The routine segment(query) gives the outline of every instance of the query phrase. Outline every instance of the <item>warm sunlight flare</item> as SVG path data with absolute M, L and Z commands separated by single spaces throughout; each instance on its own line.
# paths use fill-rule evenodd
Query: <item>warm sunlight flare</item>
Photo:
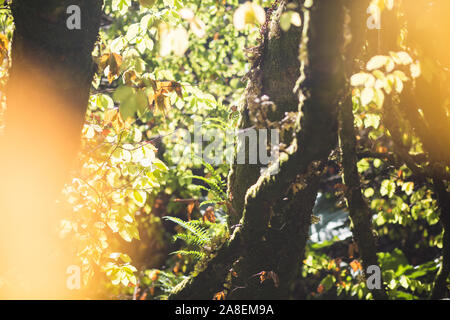
M 283 320 L 283 310 L 273 300 L 450 300 L 450 18 L 450 0 L 0 0 L 0 299 L 165 300 L 169 318 L 223 315 L 264 315 Z M 220 308 L 181 303 L 177 300 L 220 300 Z M 240 299 L 253 302 L 239 305 Z
M 56 209 L 56 200 L 68 176 L 68 169 L 74 161 L 77 145 L 78 129 L 72 120 L 78 116 L 70 112 L 71 101 L 64 99 L 55 88 L 53 82 L 47 80 L 47 72 L 36 67 L 17 66 L 13 77 L 9 78 L 8 97 L 8 106 L 5 131 L 1 141 L 1 167 L 0 206 L 3 220 L 0 225 L 1 245 L 0 273 L 1 283 L 0 293 L 2 298 L 62 298 L 67 296 L 66 281 L 66 270 L 69 265 L 74 264 L 71 248 L 64 248 L 58 236 L 59 221 L 63 216 Z M 60 77 L 60 81 L 68 81 Z

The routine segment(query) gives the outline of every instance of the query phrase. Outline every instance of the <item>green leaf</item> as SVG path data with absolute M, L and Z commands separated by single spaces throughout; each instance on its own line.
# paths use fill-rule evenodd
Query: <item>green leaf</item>
M 360 160 L 357 164 L 358 171 L 359 173 L 363 173 L 364 172 L 370 168 L 370 164 L 369 163 L 366 159 L 364 159 Z
M 143 207 L 145 204 L 147 198 L 147 194 L 145 191 L 139 190 L 134 190 L 133 193 L 133 199 L 136 204 L 140 207 Z
M 399 282 L 402 287 L 406 289 L 409 287 L 409 282 L 407 277 L 403 275 L 400 278 Z
M 325 292 L 330 290 L 333 286 L 335 282 L 335 277 L 329 274 L 321 281 L 321 283 L 324 287 L 324 290 Z
M 103 111 L 108 109 L 112 109 L 114 107 L 114 103 L 113 99 L 109 96 L 104 94 L 96 94 L 91 97 L 91 103 L 93 104 L 99 109 Z
M 115 11 L 119 11 L 120 14 L 124 14 L 128 9 L 128 8 L 131 4 L 131 0 L 112 0 L 112 9 Z
M 137 106 L 134 102 L 133 99 L 134 95 L 134 91 L 133 88 L 126 86 L 120 86 L 114 93 L 113 98 L 120 103 L 119 110 L 123 119 L 125 120 L 129 118 L 129 117 L 133 117 L 137 110 Z
M 364 196 L 367 198 L 369 198 L 373 196 L 374 194 L 374 189 L 372 188 L 367 188 L 364 192 Z
M 402 191 L 404 191 L 407 195 L 411 195 L 413 193 L 414 189 L 414 182 L 407 182 L 403 183 L 402 187 Z
M 375 168 L 379 168 L 382 164 L 383 162 L 379 159 L 374 159 L 373 164 Z
M 373 114 L 367 114 L 364 120 L 365 129 L 366 128 L 368 128 L 372 126 L 373 128 L 378 129 L 378 128 L 380 124 L 380 120 L 381 120 L 380 116 Z
M 387 179 L 382 182 L 380 190 L 380 194 L 383 196 L 387 196 L 386 195 L 390 198 L 394 195 L 396 188 L 396 183 L 392 181 Z
M 134 23 L 129 26 L 125 37 L 128 42 L 129 40 L 129 42 L 135 39 L 140 33 L 140 24 L 138 23 Z
M 120 86 L 115 92 L 113 96 L 115 100 L 120 103 L 119 110 L 124 120 L 129 118 L 133 118 L 138 111 L 142 115 L 147 109 L 148 105 L 147 96 L 143 90 L 136 90 L 130 87 L 126 86 Z

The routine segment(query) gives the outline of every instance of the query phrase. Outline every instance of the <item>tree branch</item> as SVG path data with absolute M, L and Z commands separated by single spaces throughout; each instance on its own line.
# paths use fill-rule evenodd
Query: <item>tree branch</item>
M 378 265 L 376 251 L 375 239 L 373 235 L 370 210 L 360 190 L 361 183 L 357 167 L 356 140 L 354 128 L 354 123 L 353 106 L 351 96 L 349 96 L 340 107 L 340 127 L 339 134 L 343 168 L 343 180 L 345 184 L 345 194 L 352 223 L 352 231 L 360 252 L 365 271 L 370 265 Z M 373 289 L 373 297 L 378 300 L 388 298 L 384 289 Z

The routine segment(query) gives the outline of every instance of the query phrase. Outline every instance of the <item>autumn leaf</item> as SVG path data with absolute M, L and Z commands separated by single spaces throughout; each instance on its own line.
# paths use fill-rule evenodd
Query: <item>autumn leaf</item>
M 362 266 L 358 260 L 352 260 L 354 261 L 350 262 L 350 265 L 354 272 L 357 272 L 358 270 L 362 270 Z
M 0 34 L 0 64 L 8 54 L 8 50 L 9 42 L 6 36 L 2 34 Z
M 157 280 L 159 276 L 160 271 L 158 270 L 152 270 L 150 274 L 149 273 L 149 277 L 153 282 Z
M 104 126 L 111 124 L 114 130 L 118 133 L 125 129 L 125 130 L 129 130 L 131 127 L 131 120 L 124 121 L 118 109 L 114 108 L 115 109 L 110 109 L 105 112 L 104 121 Z
M 137 75 L 135 71 L 133 70 L 126 70 L 128 71 L 124 72 L 123 77 L 122 75 L 123 81 L 126 85 L 131 86 L 137 81 Z
M 204 216 L 203 214 L 203 219 L 204 221 L 208 221 L 212 223 L 214 223 L 216 222 L 216 218 L 214 212 L 214 208 L 211 206 L 209 206 L 205 211 Z
M 226 296 L 224 291 L 221 291 L 219 292 L 215 294 L 214 293 L 213 300 L 225 300 Z
M 325 285 L 319 284 L 317 288 L 317 293 L 321 294 L 323 292 L 325 287 L 323 286 Z
M 334 258 L 333 260 L 330 261 L 327 268 L 329 270 L 334 269 L 336 265 L 335 262 Z
M 275 287 L 278 287 L 279 285 L 279 278 L 277 274 L 273 271 L 263 271 L 257 274 L 260 278 L 260 283 L 262 283 L 267 280 L 272 279 L 273 282 Z
M 145 291 L 139 298 L 139 300 L 146 300 L 147 296 L 147 291 Z
M 120 74 L 120 70 L 122 63 L 122 56 L 116 53 L 109 53 L 102 55 L 99 59 L 99 66 L 101 70 L 106 70 L 107 66 L 108 68 L 108 73 L 107 75 L 109 83 L 112 83 Z
M 192 202 L 188 204 L 187 210 L 188 214 L 188 221 L 192 220 L 191 219 L 191 215 L 196 205 L 196 201 L 192 201 Z
M 178 82 L 172 81 L 163 81 L 151 80 L 151 85 L 153 89 L 153 93 L 149 94 L 148 99 L 149 105 L 154 107 L 163 113 L 165 117 L 166 112 L 170 107 L 170 98 L 167 93 L 174 92 L 176 93 L 178 97 L 182 98 L 182 90 L 181 86 Z

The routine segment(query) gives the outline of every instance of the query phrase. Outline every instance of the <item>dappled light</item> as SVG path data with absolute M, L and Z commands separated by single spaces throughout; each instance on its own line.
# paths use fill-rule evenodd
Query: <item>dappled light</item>
M 0 299 L 223 300 L 421 300 L 450 298 L 450 21 L 448 0 L 87 0 L 0 0 Z M 261 303 L 245 309 L 225 309 L 233 314 L 273 314 L 272 306 Z M 182 305 L 175 315 L 207 315 L 211 310 Z

